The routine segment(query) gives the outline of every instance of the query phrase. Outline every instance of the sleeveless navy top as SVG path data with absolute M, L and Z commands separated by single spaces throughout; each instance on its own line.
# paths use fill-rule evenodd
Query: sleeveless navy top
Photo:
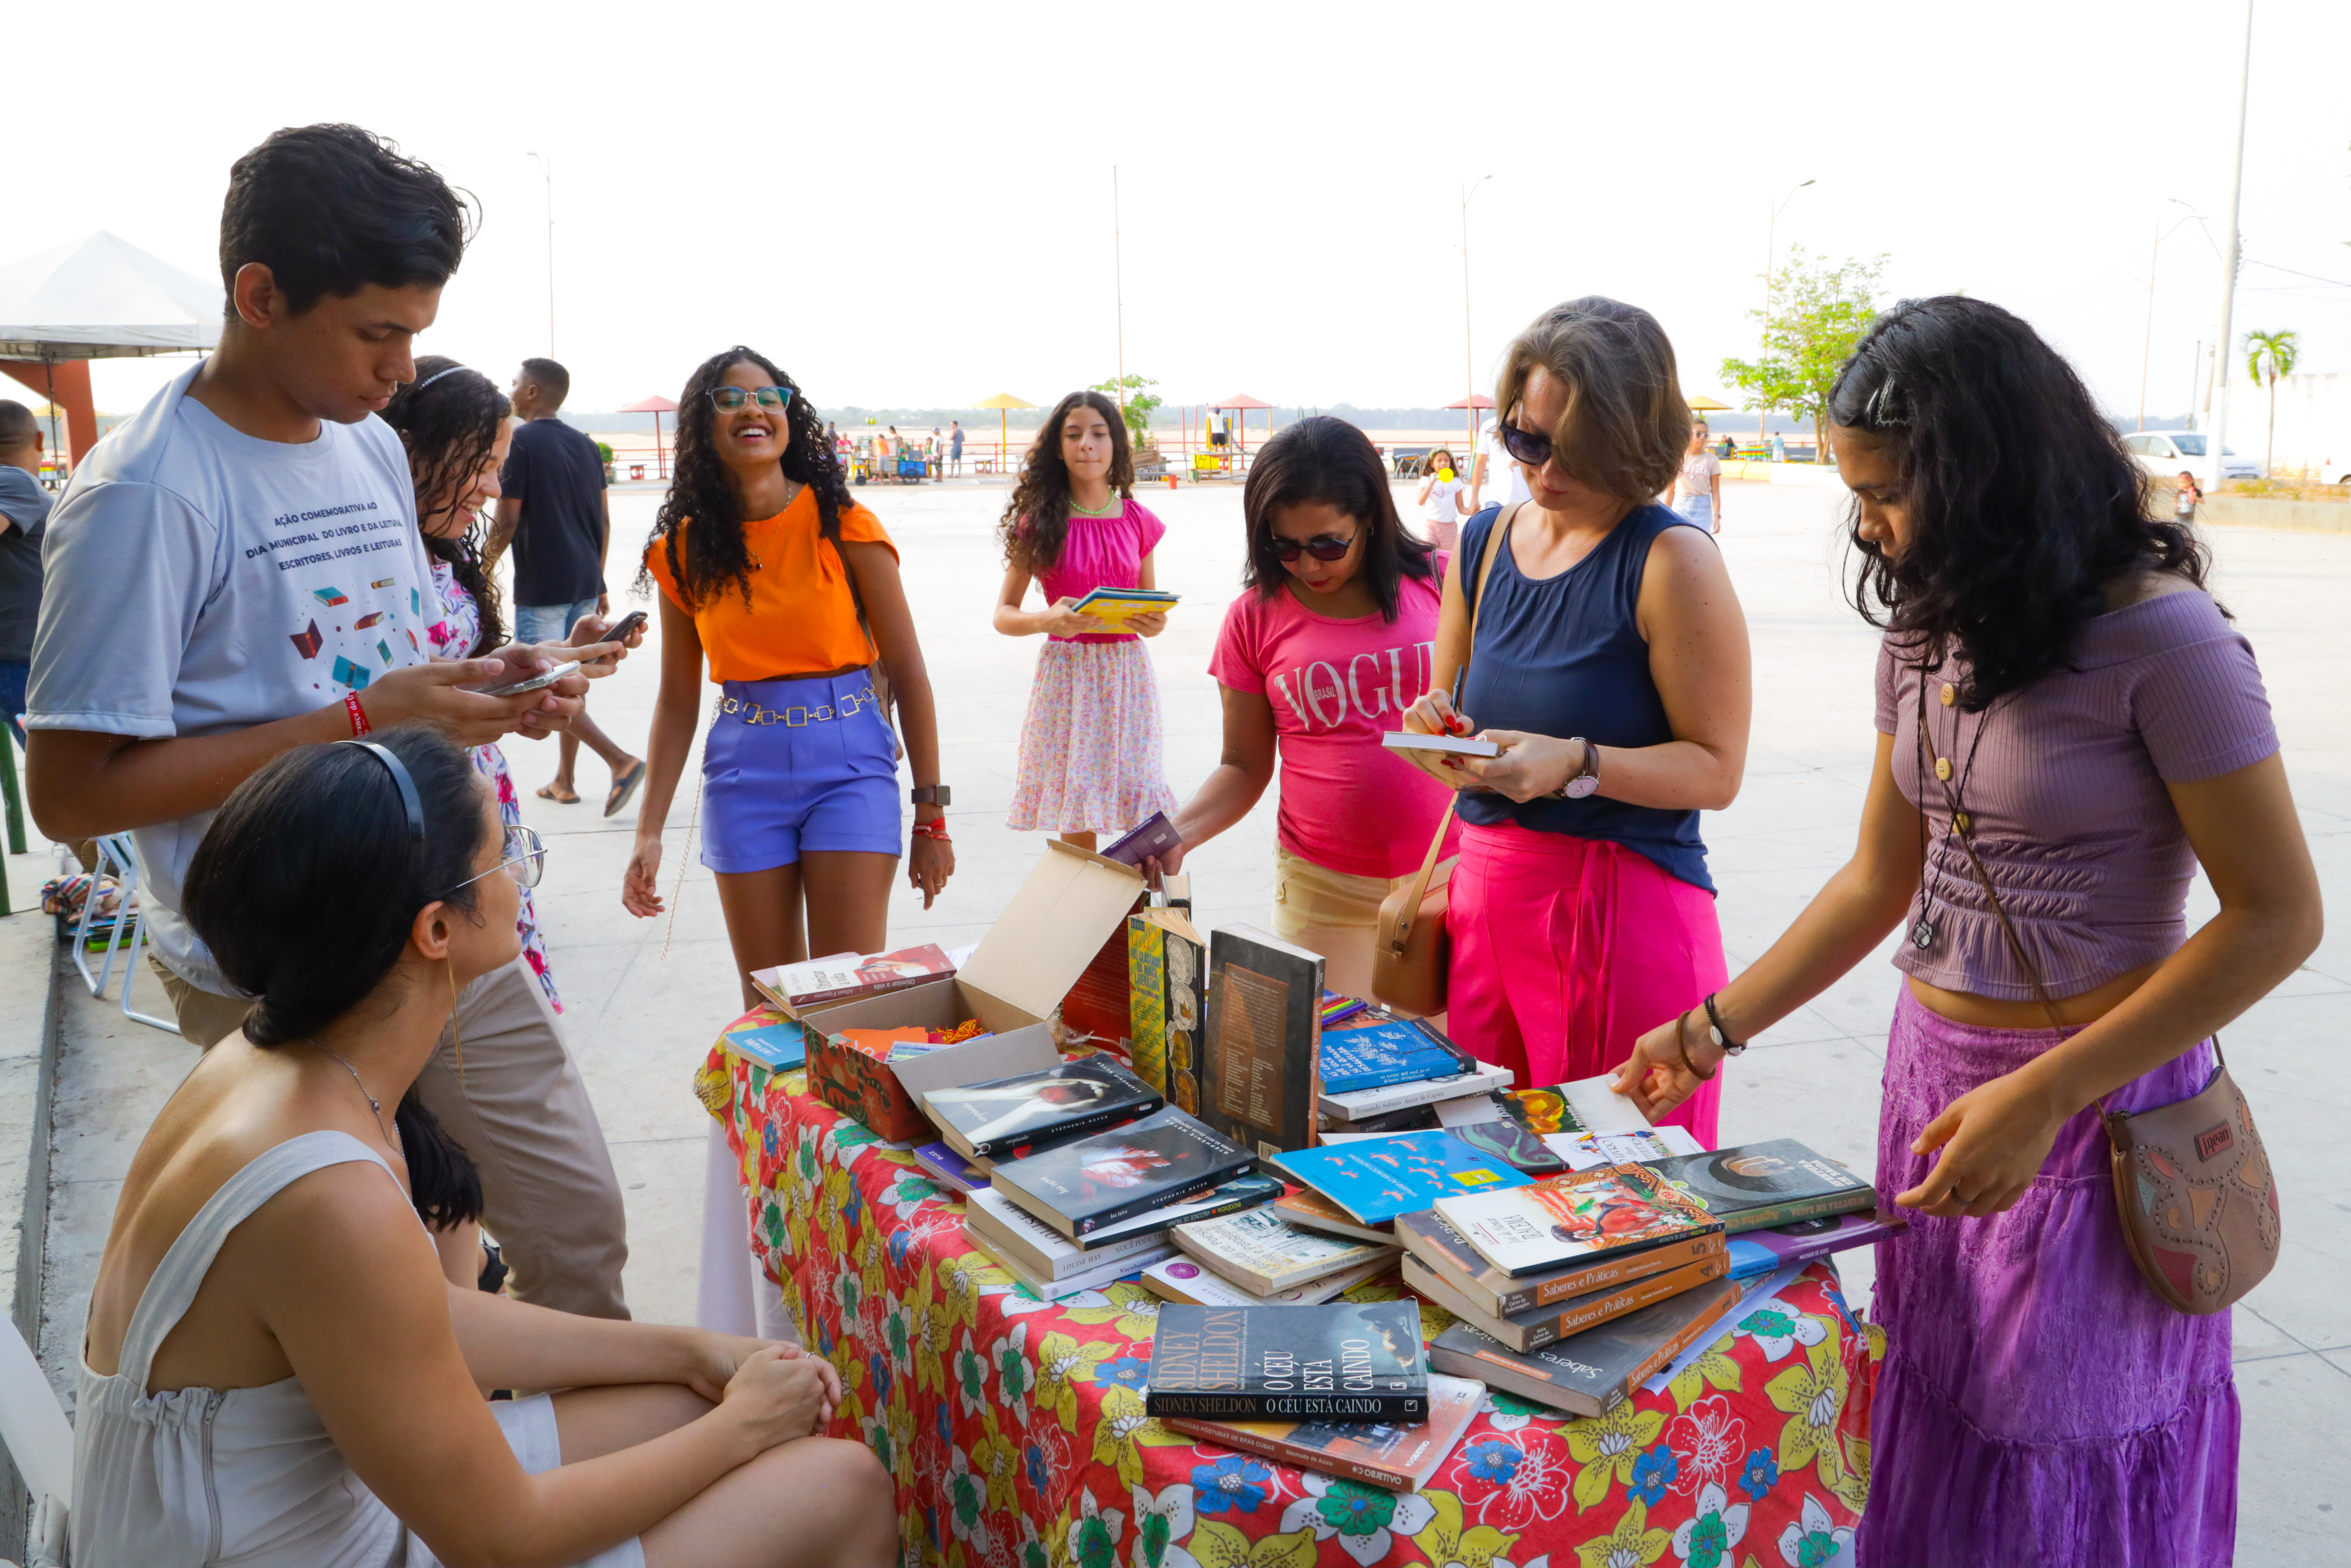
M 1559 575 L 1538 580 L 1521 576 L 1509 550 L 1495 560 L 1485 588 L 1490 600 L 1480 616 L 1460 706 L 1477 727 L 1518 730 L 1563 738 L 1581 736 L 1602 747 L 1646 747 L 1675 738 L 1649 670 L 1649 648 L 1636 625 L 1636 603 L 1651 544 L 1668 527 L 1694 526 L 1667 507 L 1650 504 L 1633 510 L 1584 558 Z M 1696 810 L 1636 806 L 1595 795 L 1582 800 L 1545 799 L 1520 804 L 1497 793 L 1464 792 L 1458 811 L 1466 821 L 1490 826 L 1510 821 L 1526 829 L 1620 842 L 1686 883 L 1713 892 Z M 1458 563 L 1464 600 L 1475 608 L 1479 578 L 1501 508 L 1490 506 L 1463 525 Z

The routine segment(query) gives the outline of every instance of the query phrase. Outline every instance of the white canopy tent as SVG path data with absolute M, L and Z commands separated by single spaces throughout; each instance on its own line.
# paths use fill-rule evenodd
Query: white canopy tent
M 0 370 L 67 409 L 73 455 L 77 459 L 97 437 L 86 362 L 90 359 L 201 351 L 218 343 L 225 298 L 219 282 L 188 273 L 102 230 L 0 268 Z

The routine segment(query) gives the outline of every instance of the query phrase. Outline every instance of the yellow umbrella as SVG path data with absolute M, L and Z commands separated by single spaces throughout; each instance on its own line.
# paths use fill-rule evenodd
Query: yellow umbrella
M 976 403 L 975 408 L 999 410 L 999 462 L 1005 461 L 1008 442 L 1008 414 L 1005 411 L 1015 409 L 1033 409 L 1040 406 L 1007 392 L 1000 392 Z
M 1729 412 L 1731 405 L 1702 396 L 1688 401 L 1687 405 L 1694 413 Z

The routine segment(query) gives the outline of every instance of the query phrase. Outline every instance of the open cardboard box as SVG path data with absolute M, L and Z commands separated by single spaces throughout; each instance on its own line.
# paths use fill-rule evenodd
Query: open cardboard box
M 1111 936 L 1121 930 L 1144 887 L 1142 872 L 1056 840 L 958 973 L 889 993 L 803 1009 L 810 1082 L 823 1102 L 892 1142 L 928 1140 L 932 1124 L 919 1109 L 924 1093 L 1051 1067 L 1061 1061 L 1049 1018 Z M 975 1017 L 990 1034 L 893 1065 L 852 1050 L 840 1031 L 852 1028 L 950 1028 Z

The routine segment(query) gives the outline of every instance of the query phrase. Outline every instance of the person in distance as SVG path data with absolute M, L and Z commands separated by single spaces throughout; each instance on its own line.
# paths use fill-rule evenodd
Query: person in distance
M 514 961 L 517 885 L 538 878 L 536 841 L 509 832 L 465 752 L 431 729 L 406 726 L 363 740 L 298 747 L 264 765 L 226 800 L 194 853 L 185 912 L 228 979 L 256 999 L 243 1025 L 204 1055 L 158 1115 L 127 1176 L 93 1293 L 78 1381 L 72 1561 L 84 1563 L 233 1563 L 256 1568 L 493 1563 L 607 1568 L 883 1563 L 898 1553 L 893 1487 L 864 1445 L 819 1437 L 842 1392 L 831 1364 L 789 1345 L 554 1312 L 447 1281 L 417 1213 L 439 1207 L 459 1155 L 407 1097 L 450 1016 L 454 988 Z M 483 1392 L 497 1386 L 566 1390 L 493 1404 Z

